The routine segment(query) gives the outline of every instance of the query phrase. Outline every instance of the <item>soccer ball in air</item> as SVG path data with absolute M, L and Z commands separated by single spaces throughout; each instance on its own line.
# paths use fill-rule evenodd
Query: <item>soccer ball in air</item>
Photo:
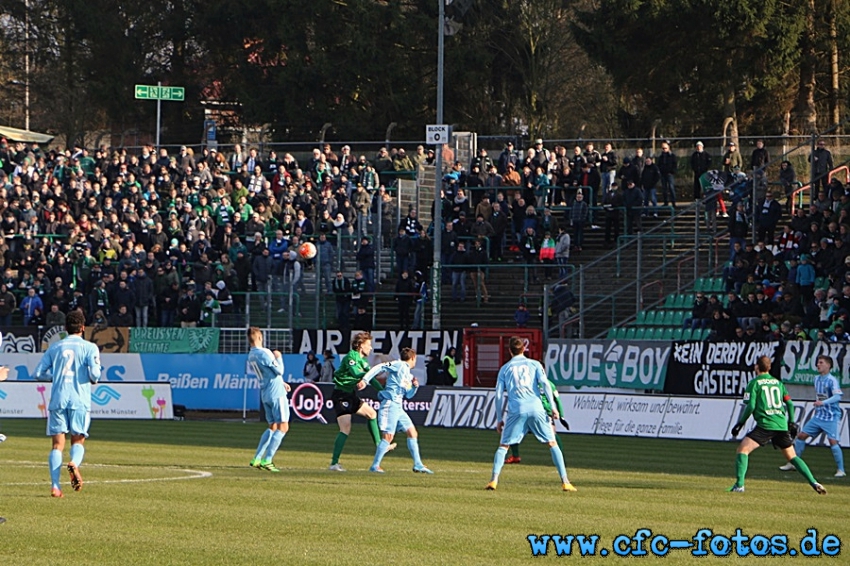
M 316 247 L 313 243 L 309 242 L 304 242 L 298 249 L 298 253 L 301 258 L 306 259 L 311 259 L 315 257 L 317 253 Z

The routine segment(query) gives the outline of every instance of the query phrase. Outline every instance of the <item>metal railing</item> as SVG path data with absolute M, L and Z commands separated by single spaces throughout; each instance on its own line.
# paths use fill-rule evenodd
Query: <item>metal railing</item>
M 641 310 L 664 302 L 663 295 L 656 302 L 643 297 L 642 289 L 646 284 L 656 282 L 675 293 L 693 283 L 702 272 L 715 268 L 715 255 L 710 253 L 715 236 L 702 228 L 704 202 L 713 196 L 680 209 L 676 209 L 669 220 L 637 234 L 621 237 L 618 247 L 588 264 L 572 275 L 545 287 L 544 330 L 549 336 L 559 336 L 568 328 L 577 328 L 577 338 L 604 336 L 610 327 L 634 319 Z M 564 324 L 559 296 L 564 294 L 564 289 L 568 290 L 577 302 L 576 320 L 571 319 L 568 325 Z M 692 234 L 667 233 L 677 218 L 684 215 L 696 217 Z M 680 263 L 687 254 L 692 258 L 693 274 L 683 275 Z M 657 246 L 659 240 L 664 246 Z

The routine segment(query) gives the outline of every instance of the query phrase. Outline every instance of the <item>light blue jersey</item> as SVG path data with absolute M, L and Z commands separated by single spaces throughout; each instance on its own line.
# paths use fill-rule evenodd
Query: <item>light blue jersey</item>
M 45 381 L 53 380 L 48 411 L 58 411 L 67 409 L 89 411 L 91 406 L 91 384 L 96 383 L 101 376 L 101 363 L 97 346 L 76 335 L 71 335 L 49 347 L 35 370 L 35 379 Z
M 825 404 L 816 408 L 813 417 L 822 421 L 828 422 L 833 421 L 840 421 L 842 416 L 842 411 L 839 405 L 841 399 L 842 393 L 838 380 L 831 374 L 819 375 L 815 377 L 813 383 L 817 399 Z
M 254 374 L 256 374 L 260 383 L 261 395 L 261 400 L 266 403 L 286 397 L 286 392 L 283 380 L 284 367 L 282 359 L 276 359 L 270 350 L 266 348 L 254 347 L 249 351 L 248 358 L 248 364 Z
M 541 391 L 546 395 L 550 406 L 553 406 L 552 394 L 542 364 L 538 361 L 527 358 L 522 354 L 514 357 L 501 367 L 498 375 L 496 390 L 495 406 L 497 415 L 502 416 L 503 396 L 507 392 L 507 409 L 509 414 L 528 413 L 545 410 L 539 396 Z
M 404 361 L 398 360 L 380 364 L 368 372 L 367 376 L 377 370 L 369 379 L 381 373 L 387 373 L 386 383 L 383 390 L 378 393 L 378 399 L 382 401 L 390 401 L 398 404 L 402 403 L 403 398 L 412 398 L 416 393 L 418 386 L 414 387 L 412 382 L 413 378 L 411 374 L 409 364 Z

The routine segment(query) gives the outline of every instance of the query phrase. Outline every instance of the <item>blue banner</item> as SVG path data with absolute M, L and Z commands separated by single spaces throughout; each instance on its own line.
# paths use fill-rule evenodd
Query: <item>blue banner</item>
M 145 381 L 169 381 L 172 386 L 173 403 L 197 410 L 242 410 L 244 405 L 247 410 L 259 410 L 259 390 L 257 378 L 247 370 L 247 354 L 140 354 Z M 295 354 L 284 354 L 283 358 L 285 368 L 284 377 L 287 381 L 296 383 L 303 381 L 302 371 L 306 356 Z

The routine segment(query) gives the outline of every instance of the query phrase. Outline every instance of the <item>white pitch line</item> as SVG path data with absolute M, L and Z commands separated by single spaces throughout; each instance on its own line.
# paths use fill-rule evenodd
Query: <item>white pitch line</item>
M 213 476 L 212 472 L 187 469 L 179 469 L 179 471 L 191 475 L 185 476 L 179 476 L 156 478 L 122 479 L 108 480 L 85 480 L 84 484 L 110 484 L 145 483 L 202 479 L 208 478 Z M 40 463 L 23 461 L 0 461 L 3 464 L 10 464 L 29 467 L 44 467 L 44 463 Z M 16 486 L 43 485 L 43 481 L 37 482 L 4 482 L 0 484 L 6 486 Z M 121 465 L 107 464 L 86 464 L 86 467 L 115 468 L 121 468 L 126 467 Z M 174 468 L 150 467 L 153 469 L 172 469 Z

